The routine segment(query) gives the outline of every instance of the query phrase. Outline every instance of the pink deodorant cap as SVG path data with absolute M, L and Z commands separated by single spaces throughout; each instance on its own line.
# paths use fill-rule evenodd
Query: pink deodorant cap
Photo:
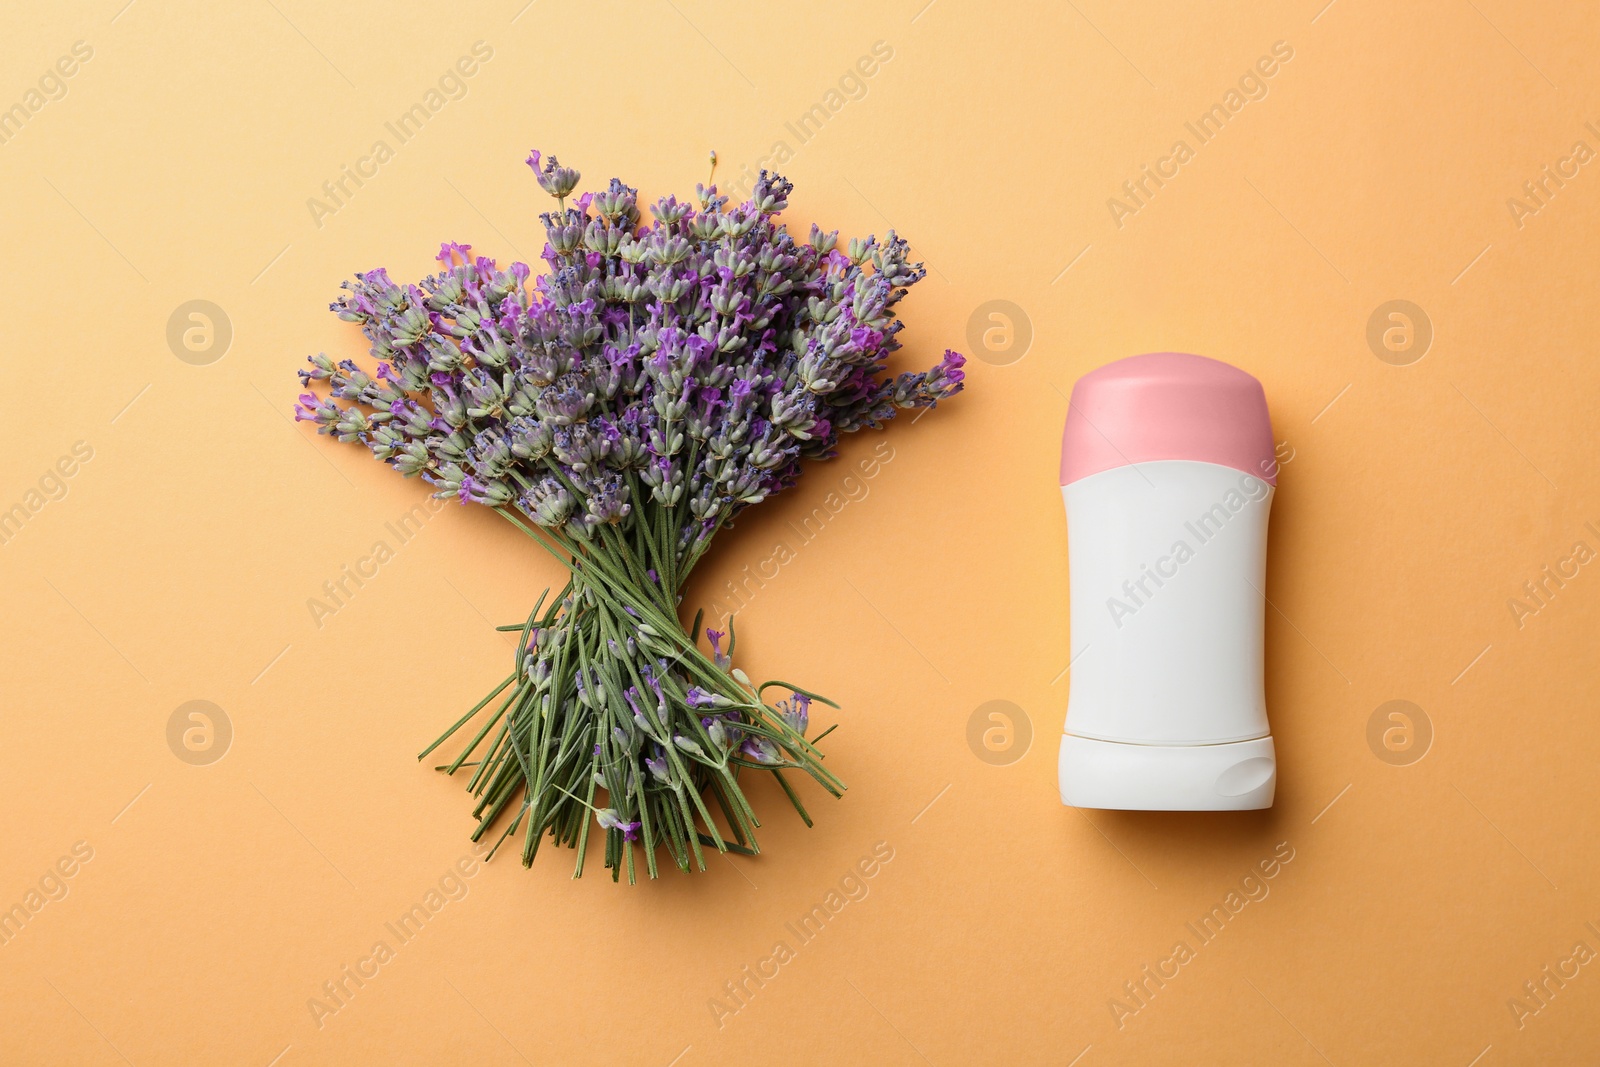
M 1194 460 L 1232 467 L 1276 486 L 1278 468 L 1265 394 L 1258 379 L 1227 363 L 1191 354 L 1165 352 L 1133 356 L 1107 364 L 1081 377 L 1074 386 L 1063 435 L 1060 484 L 1064 485 L 1119 466 L 1162 460 Z

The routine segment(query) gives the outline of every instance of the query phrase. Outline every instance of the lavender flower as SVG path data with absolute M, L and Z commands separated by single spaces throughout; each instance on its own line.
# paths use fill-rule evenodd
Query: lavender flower
M 769 739 L 758 735 L 753 735 L 744 741 L 740 749 L 740 755 L 753 762 L 769 766 L 783 763 L 782 751 Z
M 614 809 L 607 808 L 596 810 L 596 820 L 604 829 L 620 831 L 626 841 L 638 841 L 638 834 L 641 824 L 638 820 L 624 821 Z
M 731 657 L 722 652 L 720 641 L 728 635 L 726 633 L 707 628 L 705 632 L 708 641 L 711 646 L 713 654 L 713 660 L 719 668 L 726 670 L 731 664 Z
M 810 697 L 800 692 L 793 692 L 791 698 L 780 702 L 777 706 L 780 716 L 789 727 L 802 736 L 806 735 L 809 719 Z
M 708 657 L 676 621 L 684 584 L 715 538 L 747 508 L 797 484 L 809 462 L 834 456 L 846 434 L 882 426 L 903 409 L 933 407 L 964 389 L 964 360 L 952 351 L 927 370 L 899 371 L 899 302 L 925 272 L 899 234 L 841 240 L 815 226 L 800 240 L 779 220 L 794 188 L 766 171 L 737 205 L 706 181 L 685 201 L 670 195 L 646 204 L 620 179 L 577 196 L 581 173 L 536 150 L 526 160 L 541 190 L 556 203 L 539 217 L 547 232 L 541 271 L 477 254 L 466 243 L 441 244 L 437 272 L 414 284 L 397 284 L 382 268 L 354 275 L 330 308 L 368 340 L 373 370 L 318 354 L 298 373 L 305 389 L 294 416 L 431 486 L 435 496 L 495 508 L 561 560 L 568 585 L 530 620 L 507 697 L 484 704 L 505 717 L 506 731 L 472 767 L 485 824 L 508 812 L 524 827 L 523 861 L 530 862 L 543 835 L 577 846 L 589 795 L 603 787 L 613 806 L 594 813 L 608 835 L 607 866 L 634 875 L 633 843 L 642 841 L 650 876 L 662 847 L 682 870 L 702 863 L 700 842 L 726 847 L 720 829 L 702 833 L 685 801 L 687 789 L 717 791 L 738 845 L 753 839 L 749 806 L 728 764 L 798 768 L 835 795 L 844 788 L 809 747 L 774 743 L 785 728 L 804 737 L 812 698 L 798 691 L 772 707 L 762 703 L 732 667 L 726 632 L 707 629 Z

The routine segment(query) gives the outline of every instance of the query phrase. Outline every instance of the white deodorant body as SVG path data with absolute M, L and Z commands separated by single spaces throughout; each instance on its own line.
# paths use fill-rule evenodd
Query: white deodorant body
M 1062 480 L 1068 527 L 1071 638 L 1070 697 L 1059 761 L 1062 801 L 1081 807 L 1174 810 L 1255 809 L 1272 805 L 1277 763 L 1262 688 L 1267 527 L 1277 471 L 1263 392 L 1254 378 L 1232 366 L 1195 356 L 1164 353 L 1123 360 L 1085 376 L 1074 391 L 1063 448 Z

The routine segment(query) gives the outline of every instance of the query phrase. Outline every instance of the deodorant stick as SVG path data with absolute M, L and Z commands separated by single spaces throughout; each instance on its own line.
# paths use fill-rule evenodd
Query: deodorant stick
M 1276 786 L 1276 759 L 1264 701 L 1263 656 L 1266 536 L 1278 469 L 1264 391 L 1256 378 L 1228 364 L 1191 354 L 1157 353 L 1124 358 L 1083 376 L 1073 388 L 1063 439 L 1060 479 L 1067 513 L 1070 582 L 1070 695 L 1058 763 L 1062 802 L 1077 807 L 1161 810 L 1245 810 L 1271 807 Z

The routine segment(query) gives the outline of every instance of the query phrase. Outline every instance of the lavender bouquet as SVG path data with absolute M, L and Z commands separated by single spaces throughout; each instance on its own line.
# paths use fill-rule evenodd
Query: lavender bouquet
M 331 396 L 302 395 L 295 416 L 436 487 L 436 496 L 489 506 L 554 555 L 569 575 L 559 593 L 541 596 L 519 631 L 512 672 L 418 757 L 423 758 L 492 706 L 445 772 L 469 769 L 479 839 L 506 814 L 497 846 L 521 827 L 523 864 L 530 865 L 544 837 L 576 848 L 580 877 L 591 826 L 604 830 L 606 867 L 636 881 L 636 844 L 653 879 L 662 847 L 679 870 L 704 869 L 703 846 L 755 855 L 757 818 L 740 783 L 741 773 L 769 773 L 811 826 L 790 774 L 807 774 L 835 797 L 844 790 L 808 734 L 811 703 L 834 703 L 791 682 L 754 683 L 731 663 L 735 633 L 705 630 L 709 651 L 699 648 L 700 615 L 687 632 L 679 620 L 680 589 L 717 534 L 745 509 L 798 482 L 805 461 L 830 458 L 841 435 L 884 423 L 903 408 L 930 407 L 961 390 L 963 358 L 951 351 L 930 371 L 888 376 L 884 364 L 899 344 L 895 305 L 924 273 L 899 236 L 848 241 L 812 226 L 808 243 L 797 243 L 779 219 L 792 184 L 764 171 L 749 200 L 732 208 L 713 186 L 698 186 L 695 204 L 663 197 L 642 226 L 636 191 L 617 180 L 568 204 L 581 175 L 534 151 L 527 161 L 557 209 L 544 214 L 548 270 L 530 285 L 531 268 L 519 261 L 506 269 L 456 243 L 441 246 L 441 271 L 416 285 L 396 285 L 382 268 L 358 275 L 331 309 L 362 328 L 377 362 L 372 375 L 351 362 L 311 356 L 302 383 L 327 382 Z

